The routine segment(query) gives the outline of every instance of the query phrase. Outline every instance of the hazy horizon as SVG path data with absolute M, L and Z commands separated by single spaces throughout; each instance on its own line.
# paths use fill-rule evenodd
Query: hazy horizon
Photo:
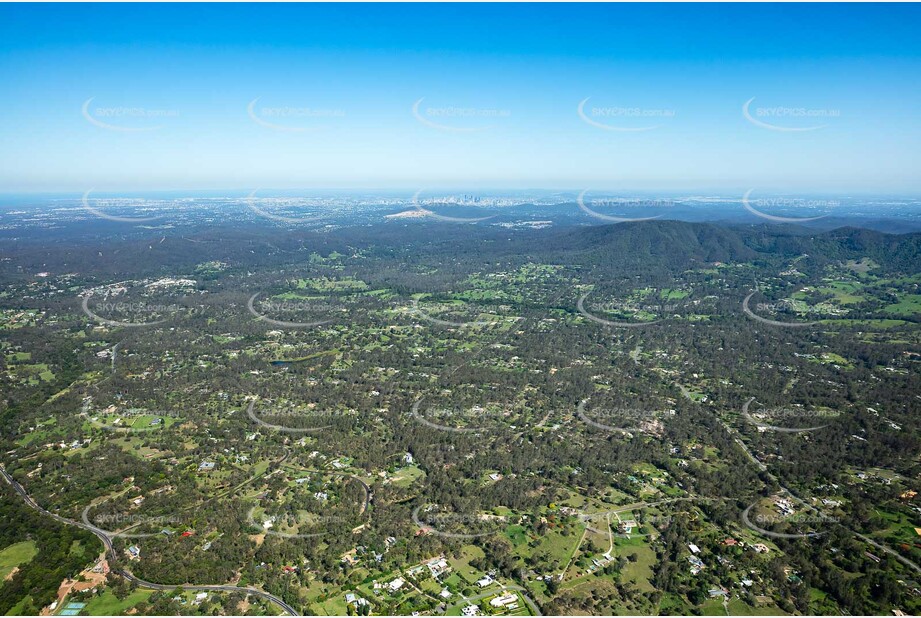
M 123 191 L 331 187 L 378 188 L 469 186 L 602 188 L 653 191 L 742 191 L 897 194 L 920 192 L 917 111 L 920 100 L 921 47 L 915 34 L 918 5 L 673 5 L 666 11 L 651 5 L 541 5 L 539 12 L 520 5 L 451 5 L 363 6 L 357 20 L 352 6 L 77 5 L 56 7 L 53 18 L 42 5 L 0 6 L 0 77 L 8 92 L 4 105 L 4 144 L 0 149 L 0 192 Z

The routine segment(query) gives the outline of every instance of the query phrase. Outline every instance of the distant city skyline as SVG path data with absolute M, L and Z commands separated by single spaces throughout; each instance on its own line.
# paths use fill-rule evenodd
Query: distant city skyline
M 0 83 L 4 84 L 0 162 L 0 194 L 177 191 L 473 189 L 510 190 L 697 191 L 739 196 L 743 192 L 909 195 L 920 193 L 921 44 L 916 34 L 921 10 L 917 5 L 478 5 L 0 5 Z

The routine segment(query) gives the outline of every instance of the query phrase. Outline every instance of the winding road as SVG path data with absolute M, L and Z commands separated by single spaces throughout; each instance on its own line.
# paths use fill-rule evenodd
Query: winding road
M 733 428 L 716 413 L 713 417 L 719 422 L 758 469 L 777 485 L 781 493 L 787 495 L 806 510 L 815 513 L 821 514 L 819 510 L 796 494 L 782 483 L 778 477 L 770 471 L 767 465 L 757 458 L 743 441 L 740 432 Z M 837 522 L 836 525 L 868 544 L 891 556 L 909 568 L 921 573 L 921 565 L 902 555 L 893 549 Z M 676 384 L 686 398 L 691 399 L 689 394 L 683 386 Z M 750 398 L 744 406 L 744 412 L 747 413 L 748 406 L 755 398 Z M 746 297 L 746 302 L 752 297 Z
M 294 616 L 299 616 L 296 610 L 280 598 L 272 594 L 259 589 L 239 586 L 215 584 L 211 585 L 172 585 L 158 584 L 141 579 L 124 569 L 114 571 L 119 575 L 141 587 L 156 590 L 173 590 L 178 588 L 194 591 L 207 591 L 240 592 L 264 599 L 278 606 L 288 614 Z M 4 479 L 23 500 L 29 506 L 41 513 L 54 519 L 63 524 L 78 527 L 91 532 L 101 540 L 105 547 L 107 555 L 114 559 L 117 558 L 112 539 L 107 532 L 95 526 L 63 517 L 48 511 L 36 503 L 20 484 L 0 465 L 0 474 Z
M 821 511 L 795 493 L 782 483 L 778 477 L 762 462 L 752 453 L 742 440 L 740 433 L 734 429 L 718 415 L 714 415 L 727 431 L 735 440 L 756 466 L 772 481 L 777 485 L 781 493 L 787 495 L 805 509 L 810 512 L 822 515 Z M 920 565 L 889 547 L 837 522 L 835 525 L 870 545 L 893 557 L 906 566 L 920 573 L 921 569 Z M 752 402 L 751 398 L 748 403 Z M 747 411 L 747 404 L 745 410 Z

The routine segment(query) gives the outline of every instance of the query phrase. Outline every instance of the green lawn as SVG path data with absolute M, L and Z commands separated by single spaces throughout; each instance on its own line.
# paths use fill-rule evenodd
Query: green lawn
M 542 557 L 547 565 L 556 561 L 560 568 L 564 567 L 573 555 L 583 531 L 584 526 L 581 524 L 568 528 L 570 534 L 563 534 L 561 529 L 553 529 L 540 536 L 535 547 L 531 548 L 527 546 L 516 548 L 516 552 L 523 556 L 537 555 Z
M 659 615 L 686 615 L 690 614 L 690 607 L 682 596 L 672 593 L 665 593 L 662 598 L 659 604 Z
M 901 299 L 899 303 L 888 305 L 883 309 L 888 313 L 903 315 L 911 315 L 921 313 L 921 294 L 906 294 Z
M 709 599 L 700 606 L 701 614 L 707 616 L 723 616 L 727 615 L 726 609 L 724 608 L 720 599 Z
M 774 605 L 755 607 L 749 605 L 740 599 L 733 599 L 728 602 L 729 614 L 733 616 L 757 616 L 780 615 L 788 615 Z
M 832 281 L 825 287 L 818 288 L 818 291 L 825 293 L 834 295 L 837 302 L 841 304 L 853 304 L 863 301 L 864 297 L 854 293 L 860 290 L 860 286 L 857 282 L 843 281 Z
M 524 527 L 520 525 L 511 525 L 506 528 L 505 533 L 514 545 L 520 545 L 528 542 L 528 536 Z
M 344 599 L 344 594 L 340 594 L 331 597 L 324 602 L 311 605 L 311 609 L 317 611 L 318 615 L 337 616 L 343 616 L 348 615 L 348 606 Z
M 131 593 L 122 601 L 117 598 L 110 590 L 106 590 L 101 594 L 89 600 L 84 610 L 88 615 L 99 616 L 109 616 L 123 614 L 128 610 L 137 605 L 148 600 L 153 591 L 151 590 L 138 589 Z M 67 605 L 66 601 L 59 609 Z
M 26 607 L 32 603 L 32 597 L 28 595 L 22 598 L 16 605 L 12 607 L 6 615 L 11 616 L 16 616 L 25 615 Z
M 481 548 L 471 545 L 466 545 L 461 550 L 461 556 L 458 558 L 448 557 L 447 560 L 456 574 L 460 576 L 467 584 L 471 584 L 481 578 L 483 574 L 469 565 L 470 561 L 477 558 L 481 558 L 486 555 Z
M 865 328 L 876 328 L 885 329 L 900 326 L 907 322 L 895 319 L 827 319 L 821 321 L 822 324 L 832 326 L 838 325 Z
M 103 426 L 109 427 L 127 432 L 137 432 L 152 431 L 167 428 L 176 423 L 178 419 L 171 416 L 161 416 L 149 414 L 134 415 L 121 413 L 122 414 L 100 415 L 95 422 L 90 420 L 84 423 L 84 429 Z M 161 419 L 161 423 L 153 424 L 156 419 Z M 115 421 L 119 421 L 117 425 Z
M 629 556 L 634 553 L 638 554 L 636 562 L 628 562 L 623 571 L 623 581 L 633 581 L 640 591 L 651 592 L 655 590 L 650 581 L 653 576 L 653 569 L 656 559 L 655 551 L 649 547 L 648 540 L 644 537 L 627 539 L 615 538 L 615 556 Z
M 403 468 L 396 471 L 390 482 L 395 486 L 405 488 L 411 486 L 425 475 L 424 471 L 416 465 L 412 465 Z
M 15 567 L 29 562 L 37 555 L 38 551 L 34 541 L 24 541 L 9 546 L 0 551 L 0 582 L 4 579 L 12 572 Z

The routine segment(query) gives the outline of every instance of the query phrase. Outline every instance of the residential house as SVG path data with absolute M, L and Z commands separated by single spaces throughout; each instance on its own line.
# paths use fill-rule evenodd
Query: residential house
M 500 596 L 495 597 L 490 602 L 490 606 L 498 608 L 505 607 L 509 609 L 516 609 L 518 599 L 516 594 L 510 592 L 506 592 Z

